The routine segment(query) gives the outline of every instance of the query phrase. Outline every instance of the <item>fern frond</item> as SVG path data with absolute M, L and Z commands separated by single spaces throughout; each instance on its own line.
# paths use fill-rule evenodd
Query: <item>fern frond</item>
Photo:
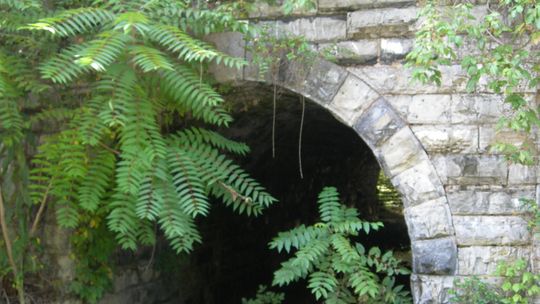
M 79 117 L 77 122 L 79 126 L 79 130 L 83 143 L 88 145 L 93 146 L 97 145 L 102 137 L 106 129 L 106 126 L 101 118 L 99 114 L 107 105 L 107 96 L 97 95 L 86 103 L 84 107 L 81 109 L 81 113 Z
M 168 157 L 169 167 L 173 177 L 173 181 L 179 201 L 178 204 L 187 215 L 194 217 L 201 215 L 205 216 L 208 214 L 210 207 L 205 189 L 205 185 L 203 182 L 196 164 L 188 154 L 181 150 L 173 148 L 170 148 Z
M 349 263 L 354 261 L 359 262 L 360 256 L 358 252 L 355 248 L 351 246 L 350 241 L 346 238 L 339 234 L 337 234 L 332 236 L 331 242 L 334 249 L 340 256 L 343 261 Z
M 328 295 L 334 292 L 338 285 L 337 279 L 332 275 L 326 272 L 318 271 L 310 274 L 309 276 L 308 287 L 315 296 L 317 300 L 324 299 L 328 298 Z
M 226 138 L 220 134 L 216 132 L 200 128 L 193 127 L 188 129 L 183 130 L 171 136 L 173 138 L 178 142 L 187 143 L 190 145 L 208 144 L 221 150 L 234 153 L 240 155 L 246 155 L 250 150 L 246 144 L 237 142 Z
M 183 252 L 191 252 L 195 243 L 201 243 L 202 239 L 192 217 L 186 214 L 176 202 L 177 196 L 173 187 L 169 186 L 169 191 L 165 191 L 166 194 L 163 207 L 159 219 L 160 226 L 170 243 L 172 248 L 178 253 Z
M 223 63 L 225 66 L 239 69 L 248 63 L 242 58 L 232 57 L 218 51 L 209 44 L 197 39 L 186 33 L 177 27 L 166 25 L 153 25 L 148 34 L 151 39 L 164 47 L 169 51 L 178 54 L 178 58 L 189 63 L 192 62 L 209 62 L 213 61 L 218 64 Z
M 116 31 L 107 31 L 99 34 L 96 39 L 88 42 L 86 47 L 80 51 L 74 56 L 77 58 L 74 62 L 81 66 L 89 66 L 96 71 L 105 71 L 106 67 L 113 63 L 124 50 L 129 37 Z
M 325 187 L 322 191 L 318 196 L 319 212 L 322 220 L 325 222 L 339 221 L 340 217 L 339 216 L 342 210 L 338 192 L 336 188 L 332 187 Z
M 232 121 L 232 118 L 221 106 L 225 100 L 207 84 L 201 81 L 200 76 L 196 74 L 189 68 L 182 66 L 175 66 L 173 71 L 166 71 L 161 73 L 162 85 L 162 90 L 174 100 L 182 111 L 191 111 L 194 117 L 203 120 L 208 123 L 226 126 Z
M 173 70 L 173 65 L 164 54 L 160 51 L 154 48 L 145 46 L 138 45 L 130 47 L 129 52 L 133 57 L 132 58 L 133 61 L 144 73 L 157 70 Z
M 101 204 L 101 202 L 107 190 L 112 183 L 112 177 L 114 176 L 115 158 L 114 154 L 106 150 L 103 149 L 98 151 L 95 156 L 91 158 L 88 167 L 87 174 L 84 176 L 78 189 L 78 200 L 81 207 L 85 210 L 92 212 L 96 211 Z
M 167 188 L 164 184 L 170 181 L 170 177 L 167 171 L 166 162 L 163 160 L 159 160 L 158 162 L 154 163 L 153 168 L 145 177 L 142 183 L 141 187 L 137 196 L 138 196 L 136 207 L 136 214 L 140 219 L 155 220 L 159 217 L 164 204 Z
M 17 101 L 16 99 L 7 97 L 3 97 L 0 91 L 0 138 L 2 142 L 5 146 L 10 147 L 18 143 L 23 137 L 23 130 L 24 124 L 22 116 L 18 108 Z M 0 80 L 1 83 L 1 77 Z
M 81 76 L 81 75 L 92 71 L 91 66 L 84 66 L 74 63 L 77 58 L 77 55 L 85 50 L 91 44 L 87 43 L 83 43 L 78 45 L 74 45 L 62 51 L 44 63 L 39 68 L 41 74 L 44 79 L 49 79 L 55 83 L 66 84 Z
M 91 31 L 98 26 L 103 25 L 112 21 L 115 19 L 115 15 L 110 12 L 109 11 L 97 8 L 84 7 L 65 11 L 54 17 L 45 18 L 38 20 L 38 22 L 30 24 L 25 28 L 32 30 L 44 30 L 48 31 L 54 35 L 58 35 L 61 37 L 67 37 Z
M 30 117 L 28 121 L 28 125 L 31 126 L 38 124 L 44 124 L 49 125 L 58 123 L 64 123 L 70 121 L 77 113 L 80 109 L 73 109 L 61 107 L 55 108 L 45 109 L 38 113 L 34 114 Z
M 136 197 L 133 195 L 127 194 L 120 190 L 116 190 L 112 198 L 110 205 L 111 211 L 107 218 L 108 219 L 107 224 L 108 228 L 116 234 L 116 238 L 123 249 L 135 250 L 137 247 L 137 241 L 139 233 L 138 229 L 139 227 L 139 221 L 136 215 L 135 205 L 136 203 Z
M 376 298 L 379 292 L 378 278 L 376 274 L 364 268 L 354 272 L 349 276 L 348 284 L 354 291 L 356 295 L 362 296 L 367 295 L 372 298 Z
M 136 10 L 126 11 L 120 14 L 115 18 L 114 23 L 114 29 L 117 30 L 122 31 L 127 34 L 131 34 L 132 29 L 135 29 L 138 33 L 144 37 L 147 36 L 149 20 L 145 14 L 141 12 Z
M 298 249 L 304 246 L 308 243 L 320 236 L 324 234 L 323 230 L 316 227 L 310 226 L 301 225 L 285 232 L 280 232 L 269 244 L 269 248 L 278 250 L 280 252 L 284 250 L 288 253 L 293 248 Z

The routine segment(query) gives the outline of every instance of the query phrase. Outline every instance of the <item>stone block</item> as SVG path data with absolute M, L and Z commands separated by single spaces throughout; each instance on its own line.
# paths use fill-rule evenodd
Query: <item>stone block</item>
M 363 39 L 365 40 L 353 41 L 343 41 L 335 43 L 321 43 L 318 47 L 318 52 L 324 54 L 330 54 L 335 57 L 340 65 L 363 64 L 377 61 L 380 41 L 376 39 Z
M 406 120 L 412 124 L 442 124 L 450 122 L 451 95 L 442 95 L 436 94 L 434 95 L 416 95 L 412 97 L 411 104 L 409 105 L 408 114 Z
M 526 187 L 518 189 L 475 189 L 451 191 L 447 189 L 447 198 L 453 215 L 500 215 L 522 213 L 526 212 L 526 207 L 519 200 L 523 198 L 535 198 L 535 192 L 534 187 Z
M 517 164 L 508 164 L 508 185 L 515 185 L 536 184 L 537 182 L 537 166 L 531 165 L 533 166 L 528 166 Z
M 419 164 L 409 169 L 404 171 L 393 178 L 392 179 L 392 183 L 400 192 L 403 195 L 405 207 L 421 204 L 421 203 L 436 199 L 444 196 L 444 190 L 436 173 L 432 165 L 429 160 L 424 160 Z
M 501 95 L 493 94 L 454 94 L 452 98 L 451 114 L 452 116 L 451 120 L 453 124 L 474 124 L 478 123 L 485 124 L 492 123 L 497 123 L 503 113 L 503 100 Z
M 446 178 L 448 184 L 470 185 L 481 185 L 485 184 L 492 185 L 504 185 L 507 181 L 507 163 L 503 156 L 487 155 L 447 155 L 438 160 L 445 163 L 439 165 L 439 170 L 446 170 L 440 173 L 447 177 Z
M 305 96 L 315 101 L 325 105 L 330 103 L 346 79 L 349 73 L 345 69 L 327 61 L 317 61 L 312 65 L 305 83 L 305 87 L 298 89 Z
M 526 247 L 496 246 L 474 246 L 470 247 L 463 247 L 458 249 L 458 267 L 460 275 L 495 275 L 496 273 L 498 263 L 502 261 L 511 263 L 520 258 L 528 259 L 531 254 L 530 248 Z
M 373 150 L 377 149 L 387 140 L 405 125 L 402 119 L 397 115 L 393 109 L 384 98 L 380 98 L 374 102 L 370 108 L 355 122 L 353 128 Z
M 307 41 L 314 42 L 333 42 L 339 40 L 343 40 L 346 38 L 347 30 L 347 22 L 344 18 L 338 17 L 314 17 L 312 18 L 300 18 L 289 21 L 284 21 L 278 20 L 276 24 L 278 32 L 282 36 L 303 36 Z
M 510 130 L 496 130 L 496 125 L 492 124 L 492 125 L 486 124 L 488 125 L 481 125 L 479 128 L 480 132 L 479 143 L 479 147 L 481 152 L 491 152 L 491 149 L 495 143 L 505 143 L 520 146 L 525 142 L 529 140 L 532 142 L 532 139 L 528 139 L 528 134 L 523 133 Z
M 378 37 L 394 37 L 398 35 L 412 34 L 414 28 L 413 24 L 417 20 L 418 8 L 414 7 L 407 7 L 405 8 L 396 8 L 378 9 L 360 10 L 353 12 L 347 14 L 347 33 L 349 38 Z
M 437 238 L 448 236 L 453 234 L 451 215 L 446 199 L 444 197 L 432 201 L 426 202 L 416 206 L 405 208 L 404 213 L 408 230 L 411 240 L 417 240 Z
M 423 161 L 430 161 L 416 138 L 410 128 L 404 127 L 399 130 L 380 146 L 380 152 L 376 153 L 380 155 L 383 162 L 383 169 L 385 170 L 385 174 L 389 177 L 393 177 L 402 172 L 413 167 Z
M 441 67 L 442 79 L 440 86 L 432 84 L 423 84 L 413 81 L 411 75 L 411 70 L 400 64 L 395 63 L 391 65 L 363 66 L 350 67 L 349 70 L 371 85 L 378 92 L 383 95 L 399 95 L 408 94 L 412 95 L 423 94 L 455 94 L 458 92 L 466 92 L 465 88 L 467 79 L 466 74 L 459 65 Z
M 433 153 L 474 153 L 478 151 L 478 126 L 462 125 L 453 126 L 435 125 L 415 125 L 410 127 L 418 139 L 422 144 L 426 151 Z
M 319 11 L 325 13 L 343 11 L 349 11 L 364 8 L 396 7 L 406 6 L 415 4 L 415 2 L 410 0 L 319 0 Z
M 381 61 L 385 63 L 391 63 L 397 60 L 401 60 L 412 50 L 414 41 L 413 39 L 403 38 L 386 38 L 381 40 L 380 46 L 381 50 Z
M 528 229 L 528 222 L 524 218 L 517 216 L 459 216 L 453 215 L 454 228 L 456 232 L 457 241 L 460 246 L 467 246 L 480 245 L 484 246 L 491 245 L 525 245 L 530 243 L 530 233 Z
M 457 261 L 457 248 L 455 240 L 451 237 L 443 238 L 427 240 L 412 241 L 413 263 L 413 270 L 415 274 L 453 275 L 456 271 Z
M 411 281 L 412 293 L 416 304 L 432 304 L 449 303 L 450 296 L 448 295 L 449 290 L 453 288 L 454 276 L 435 276 L 427 275 L 411 274 Z
M 235 32 L 228 32 L 226 33 L 212 34 L 205 37 L 205 40 L 216 46 L 217 49 L 224 53 L 235 57 L 242 58 L 246 58 L 246 43 L 243 34 Z M 229 68 L 222 65 L 211 63 L 209 67 L 209 71 L 218 82 L 234 82 L 243 80 L 243 69 Z
M 379 96 L 375 91 L 370 88 L 367 84 L 355 76 L 350 74 L 341 87 L 328 107 L 332 111 L 338 115 L 347 125 L 351 126 L 358 116 L 360 116 Z

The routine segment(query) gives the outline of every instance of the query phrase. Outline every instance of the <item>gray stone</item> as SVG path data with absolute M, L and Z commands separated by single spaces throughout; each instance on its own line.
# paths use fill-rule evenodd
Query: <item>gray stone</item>
M 353 127 L 356 131 L 372 149 L 378 149 L 378 147 L 405 125 L 404 121 L 399 117 L 384 98 L 379 98 L 356 122 Z
M 404 214 L 408 228 L 408 230 L 411 240 L 416 240 L 438 238 L 453 235 L 453 230 L 451 216 L 451 214 L 445 197 L 427 202 L 404 209 Z
M 245 58 L 245 47 L 246 43 L 242 34 L 238 33 L 229 32 L 227 33 L 212 34 L 205 37 L 205 40 L 215 45 L 217 49 L 226 54 L 240 58 Z M 209 71 L 218 82 L 234 82 L 243 80 L 243 69 L 230 68 L 213 63 L 209 67 Z
M 305 96 L 322 104 L 326 104 L 330 103 L 344 82 L 349 73 L 344 69 L 336 65 L 326 61 L 318 61 L 313 64 L 306 81 L 305 87 L 301 89 Z
M 504 112 L 503 111 L 503 101 L 501 95 L 489 94 L 457 94 L 452 96 L 452 123 L 480 123 L 484 124 L 489 123 L 497 123 Z
M 341 87 L 328 107 L 332 111 L 336 113 L 347 125 L 351 126 L 358 116 L 362 114 L 379 96 L 378 94 L 369 87 L 361 80 L 350 73 Z
M 520 202 L 521 198 L 534 198 L 535 194 L 534 186 L 529 188 L 511 189 L 474 189 L 466 190 L 458 189 L 455 191 L 447 190 L 447 197 L 451 210 L 454 215 L 500 215 L 522 213 L 526 211 L 526 206 Z
M 478 127 L 480 132 L 479 141 L 479 152 L 490 152 L 495 143 L 502 143 L 511 144 L 519 147 L 525 142 L 529 140 L 532 141 L 532 139 L 528 138 L 528 135 L 522 132 L 518 132 L 511 130 L 497 130 L 496 124 L 485 124 Z
M 365 39 L 367 40 L 351 41 L 343 41 L 335 43 L 323 43 L 319 44 L 318 51 L 321 54 L 327 54 L 335 57 L 340 65 L 361 64 L 376 62 L 379 54 L 379 47 L 380 41 L 375 39 Z
M 349 11 L 364 8 L 396 7 L 399 7 L 409 5 L 414 5 L 416 2 L 409 0 L 319 0 L 319 10 L 322 12 L 326 12 Z
M 448 293 L 453 287 L 455 276 L 439 276 L 425 275 L 411 274 L 411 280 L 412 294 L 415 300 L 414 301 L 415 304 L 434 304 L 449 303 L 450 297 Z
M 254 2 L 249 11 L 249 18 L 273 18 L 280 17 L 284 16 L 283 8 L 281 6 L 284 1 L 280 0 L 274 1 L 278 5 L 269 4 L 268 2 L 259 0 Z M 301 6 L 294 9 L 290 14 L 294 16 L 311 16 L 317 14 L 317 8 L 309 9 L 305 8 Z
M 459 92 L 466 92 L 466 74 L 459 65 L 441 67 L 442 79 L 440 87 L 434 84 L 423 84 L 413 81 L 411 75 L 411 70 L 399 64 L 395 64 L 389 65 L 365 66 L 350 67 L 349 70 L 371 85 L 382 95 L 427 94 L 455 94 Z
M 410 127 L 418 139 L 422 144 L 426 151 L 436 153 L 474 153 L 478 151 L 478 126 L 462 125 L 455 126 L 437 125 L 415 125 Z
M 511 263 L 521 258 L 527 258 L 530 256 L 531 252 L 530 248 L 526 247 L 494 246 L 475 246 L 471 247 L 463 247 L 458 249 L 458 267 L 460 275 L 496 275 L 497 265 L 502 261 Z
M 445 238 L 426 240 L 412 241 L 413 261 L 413 273 L 420 274 L 452 275 L 456 272 L 457 250 L 456 243 L 453 238 L 449 237 Z
M 406 8 L 395 8 L 381 9 L 361 10 L 349 13 L 347 17 L 347 33 L 349 38 L 376 37 L 391 37 L 399 35 L 411 34 L 414 28 L 413 23 L 417 20 L 418 9 L 415 7 L 408 7 Z
M 403 59 L 412 49 L 413 45 L 413 39 L 393 38 L 388 38 L 386 39 L 381 39 L 381 61 L 385 63 L 391 63 L 397 60 Z
M 530 243 L 530 233 L 528 229 L 528 222 L 524 218 L 517 216 L 457 216 L 453 215 L 453 221 L 458 243 L 461 246 L 484 245 L 525 245 Z
M 380 146 L 380 153 L 382 157 L 385 174 L 389 177 L 393 177 L 405 170 L 409 169 L 423 161 L 429 161 L 427 156 L 416 138 L 410 128 L 404 127 L 398 131 Z
M 508 175 L 508 185 L 518 185 L 533 184 L 537 183 L 537 178 L 536 174 L 537 168 L 536 166 L 528 166 L 517 164 L 510 164 L 508 167 L 509 170 Z
M 444 165 L 439 166 L 441 170 L 446 170 L 440 173 L 446 176 L 448 184 L 473 185 L 489 184 L 496 185 L 502 185 L 506 184 L 507 170 L 507 162 L 502 156 L 482 155 L 452 155 L 443 157 L 443 159 L 438 161 L 443 161 Z
M 428 160 L 427 160 L 399 174 L 392 179 L 393 184 L 400 192 L 403 195 L 405 207 L 421 204 L 421 203 L 436 199 L 444 196 L 444 190 L 441 184 L 433 166 Z
M 414 95 L 408 108 L 407 122 L 414 124 L 431 124 L 435 123 L 440 124 L 449 123 L 450 121 L 451 95 L 437 95 Z
M 317 17 L 315 18 L 301 18 L 290 21 L 277 21 L 276 25 L 281 36 L 303 36 L 307 40 L 311 42 L 329 42 L 346 39 L 347 29 L 346 21 L 344 18 L 334 17 Z

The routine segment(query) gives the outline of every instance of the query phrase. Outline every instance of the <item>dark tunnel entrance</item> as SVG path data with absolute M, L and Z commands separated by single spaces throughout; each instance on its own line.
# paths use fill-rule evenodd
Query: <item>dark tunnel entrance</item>
M 208 218 L 202 219 L 199 224 L 203 237 L 203 244 L 198 246 L 194 253 L 184 259 L 181 266 L 172 268 L 165 266 L 163 274 L 172 276 L 166 282 L 177 286 L 182 284 L 178 297 L 185 304 L 241 303 L 241 297 L 253 297 L 259 285 L 271 285 L 273 273 L 287 257 L 268 249 L 268 243 L 278 232 L 290 229 L 302 223 L 311 224 L 318 220 L 316 200 L 318 194 L 325 185 L 338 187 L 343 202 L 358 209 L 363 219 L 383 221 L 385 228 L 360 240 L 366 247 L 377 246 L 386 250 L 394 250 L 396 256 L 410 261 L 410 243 L 399 197 L 381 173 L 380 167 L 370 149 L 354 131 L 338 121 L 323 108 L 306 100 L 302 146 L 302 162 L 303 180 L 300 176 L 298 150 L 302 105 L 298 96 L 288 92 L 280 92 L 278 97 L 275 133 L 275 158 L 272 157 L 272 129 L 273 89 L 269 87 L 254 86 L 230 90 L 226 95 L 233 105 L 235 121 L 230 128 L 222 131 L 227 137 L 248 143 L 253 152 L 239 162 L 280 201 L 258 218 L 249 218 L 234 213 L 222 204 L 215 204 Z M 316 303 L 303 281 L 280 290 L 286 293 L 285 303 Z M 401 277 L 399 283 L 409 287 L 409 277 Z M 166 254 L 161 257 L 167 260 Z

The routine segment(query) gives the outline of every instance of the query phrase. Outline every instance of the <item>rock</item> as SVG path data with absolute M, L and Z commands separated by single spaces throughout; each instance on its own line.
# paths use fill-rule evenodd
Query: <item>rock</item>
M 440 198 L 435 200 L 423 203 L 419 205 L 405 208 L 404 213 L 409 233 L 411 240 L 417 240 L 437 238 L 453 235 L 453 231 L 451 215 L 446 198 Z
M 487 245 L 499 246 L 504 245 L 525 245 L 530 243 L 531 236 L 528 227 L 528 222 L 524 218 L 517 216 L 458 216 L 454 215 L 453 218 L 454 227 L 456 232 L 457 241 L 460 246 Z
M 413 241 L 412 245 L 413 257 L 413 273 L 420 274 L 453 275 L 456 271 L 457 261 L 457 249 L 455 241 L 453 238 L 438 238 L 440 239 L 423 240 Z
M 497 266 L 502 260 L 510 264 L 520 258 L 524 258 L 526 259 L 530 256 L 531 252 L 530 248 L 526 247 L 494 246 L 474 246 L 470 247 L 463 247 L 458 249 L 458 267 L 460 275 L 496 275 Z
M 379 96 L 378 94 L 369 87 L 361 80 L 355 76 L 349 75 L 339 90 L 330 104 L 329 109 L 339 115 L 347 125 L 352 125 L 353 121 L 365 111 Z

